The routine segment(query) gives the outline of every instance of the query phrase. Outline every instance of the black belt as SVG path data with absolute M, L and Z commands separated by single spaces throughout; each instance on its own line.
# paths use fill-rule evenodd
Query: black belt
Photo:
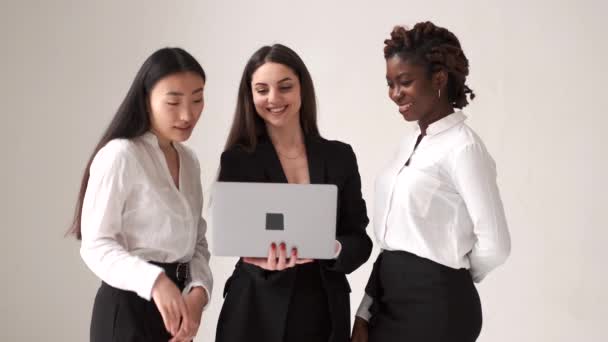
M 149 261 L 149 263 L 156 265 L 164 269 L 166 275 L 178 285 L 182 288 L 190 277 L 190 268 L 188 262 L 184 263 L 178 263 L 180 262 L 172 263 L 164 263 Z

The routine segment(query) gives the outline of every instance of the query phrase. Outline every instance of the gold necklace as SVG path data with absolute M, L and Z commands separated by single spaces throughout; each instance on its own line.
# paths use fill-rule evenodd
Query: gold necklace
M 293 157 L 288 156 L 283 154 L 277 149 L 276 150 L 277 154 L 281 157 L 291 160 L 293 160 L 299 158 L 304 154 L 305 150 L 303 147 L 302 150 L 300 153 Z

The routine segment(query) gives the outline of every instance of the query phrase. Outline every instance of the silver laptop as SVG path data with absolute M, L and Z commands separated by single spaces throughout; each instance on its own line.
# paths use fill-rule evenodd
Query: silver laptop
M 332 259 L 335 254 L 336 220 L 337 210 L 337 187 L 333 185 L 305 184 L 216 182 L 212 190 L 210 206 L 210 223 L 212 231 L 211 248 L 214 255 L 221 256 L 266 257 L 271 243 L 286 243 L 288 257 L 293 247 L 297 248 L 299 258 Z

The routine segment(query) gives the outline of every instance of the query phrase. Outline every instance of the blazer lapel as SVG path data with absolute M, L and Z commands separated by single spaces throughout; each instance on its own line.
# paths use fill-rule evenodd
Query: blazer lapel
M 310 182 L 312 184 L 325 184 L 327 180 L 326 181 L 325 166 L 325 160 L 323 150 L 322 141 L 317 137 L 313 137 L 307 136 L 305 140 L 309 172 Z
M 258 143 L 258 147 L 259 155 L 264 167 L 264 172 L 266 176 L 266 181 L 272 183 L 286 183 L 288 182 L 279 159 L 272 142 L 268 139 Z
M 312 184 L 322 184 L 326 183 L 325 162 L 322 143 L 319 138 L 306 136 L 305 140 L 310 182 Z M 272 143 L 269 139 L 258 143 L 258 147 L 259 155 L 263 163 L 267 181 L 273 183 L 286 183 L 288 182 L 277 153 Z

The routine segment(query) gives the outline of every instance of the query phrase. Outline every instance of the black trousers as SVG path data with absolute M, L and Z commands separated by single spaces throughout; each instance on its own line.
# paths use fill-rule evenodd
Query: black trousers
M 284 342 L 325 342 L 329 340 L 331 329 L 331 318 L 329 312 L 327 295 L 322 283 L 318 262 L 296 266 L 296 280 L 289 306 L 286 322 Z
M 482 314 L 479 296 L 467 269 L 453 269 L 404 251 L 383 251 L 375 263 L 365 292 L 375 299 L 370 309 L 372 316 L 369 323 L 369 342 L 378 342 L 405 341 L 412 342 L 474 342 L 479 335 L 482 323 Z
M 120 290 L 102 282 L 95 299 L 92 316 L 90 331 L 90 342 L 167 342 L 173 337 L 166 331 L 162 317 L 153 300 L 148 301 L 138 296 L 135 292 Z M 169 272 L 163 265 L 156 263 L 166 269 L 166 275 L 175 282 L 179 289 L 183 291 L 184 285 L 183 281 L 178 281 L 173 272 Z

